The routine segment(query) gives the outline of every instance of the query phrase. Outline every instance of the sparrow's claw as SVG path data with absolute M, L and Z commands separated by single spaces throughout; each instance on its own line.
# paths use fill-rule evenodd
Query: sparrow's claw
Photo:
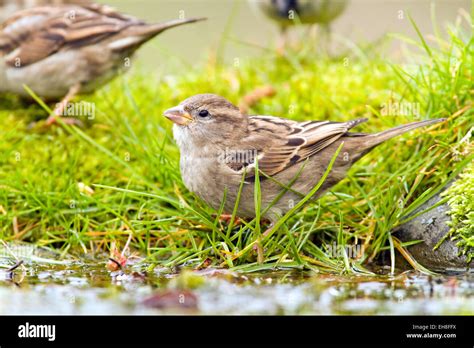
M 231 224 L 230 223 L 232 219 L 232 214 L 221 214 L 218 221 L 223 222 L 227 224 Z M 234 217 L 234 219 L 233 226 L 237 226 L 237 225 L 241 224 L 241 219 L 238 217 Z

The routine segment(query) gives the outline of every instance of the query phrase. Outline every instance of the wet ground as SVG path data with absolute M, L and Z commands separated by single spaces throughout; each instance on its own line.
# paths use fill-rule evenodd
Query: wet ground
M 17 262 L 11 257 L 0 257 L 0 314 L 187 314 L 406 314 L 410 315 L 439 314 L 474 314 L 474 274 L 427 276 L 414 271 L 402 272 L 395 276 L 360 276 L 324 275 L 301 271 L 277 270 L 271 272 L 246 274 L 214 269 L 198 270 L 175 270 L 156 267 L 152 270 L 148 264 L 127 265 L 123 270 L 112 272 L 107 269 L 105 261 L 91 261 L 87 263 L 79 263 L 75 261 L 61 261 L 36 256 L 28 259 L 13 271 L 7 270 Z

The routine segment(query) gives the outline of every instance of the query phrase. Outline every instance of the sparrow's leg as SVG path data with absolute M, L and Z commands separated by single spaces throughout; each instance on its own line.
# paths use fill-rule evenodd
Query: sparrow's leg
M 259 239 L 254 246 L 253 249 L 257 251 L 257 260 L 259 264 L 263 263 L 264 259 L 264 257 L 263 252 L 264 252 L 263 248 L 261 244 L 262 239 L 266 237 L 271 231 L 274 226 L 274 222 L 271 222 L 267 229 L 266 229 L 260 237 Z
M 56 107 L 52 115 L 50 115 L 46 121 L 46 126 L 50 126 L 53 124 L 57 123 L 57 119 L 61 116 L 72 98 L 74 98 L 79 92 L 81 87 L 79 83 L 71 87 L 66 95 Z M 69 124 L 81 125 L 83 123 L 79 120 L 74 118 L 65 118 L 63 121 L 64 123 Z
M 320 29 L 321 33 L 321 42 L 322 42 L 321 46 L 323 49 L 323 53 L 330 57 L 331 53 L 331 29 L 329 24 L 323 24 Z
M 277 44 L 277 48 L 276 50 L 279 55 L 284 55 L 288 42 L 288 30 L 286 26 L 281 26 L 280 29 L 280 33 Z
M 318 26 L 315 24 L 310 25 L 306 26 L 305 35 L 306 38 L 310 38 L 308 39 L 312 42 L 318 40 L 319 33 Z

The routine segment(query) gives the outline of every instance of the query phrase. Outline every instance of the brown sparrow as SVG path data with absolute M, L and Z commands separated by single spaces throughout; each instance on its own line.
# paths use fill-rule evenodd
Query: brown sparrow
M 23 85 L 27 86 L 42 98 L 55 100 L 63 98 L 63 102 L 58 104 L 60 108 L 65 106 L 73 96 L 79 93 L 90 93 L 111 80 L 123 68 L 127 67 L 131 56 L 141 45 L 167 29 L 204 19 L 202 18 L 179 19 L 157 24 L 148 24 L 136 18 L 119 13 L 107 6 L 94 4 L 66 5 L 35 7 L 18 12 L 5 21 L 0 27 L 0 92 L 10 92 L 25 96 L 29 96 Z M 55 113 L 59 115 L 62 110 L 58 108 Z
M 287 33 L 288 27 L 298 24 L 305 24 L 312 25 L 316 24 L 321 26 L 323 30 L 323 38 L 329 42 L 330 28 L 330 23 L 342 14 L 347 5 L 347 0 L 250 0 L 251 3 L 266 16 L 277 23 L 279 25 L 281 34 L 279 46 L 279 49 L 283 49 L 287 41 Z
M 351 166 L 358 160 L 378 145 L 389 139 L 419 127 L 431 125 L 443 121 L 443 119 L 426 120 L 403 125 L 376 134 L 355 133 L 349 132 L 353 127 L 368 120 L 363 118 L 345 122 L 315 121 L 300 122 L 272 116 L 249 116 L 240 112 L 238 108 L 222 97 L 211 94 L 200 94 L 187 99 L 178 106 L 165 111 L 164 116 L 174 122 L 173 133 L 181 152 L 180 167 L 183 180 L 187 188 L 201 198 L 216 210 L 220 208 L 225 192 L 224 213 L 232 213 L 237 199 L 240 186 L 244 177 L 237 213 L 238 217 L 251 218 L 255 217 L 254 187 L 256 159 L 258 164 L 261 193 L 261 212 L 267 210 L 262 217 L 274 222 L 295 205 L 317 185 L 339 146 L 343 143 L 342 148 L 327 178 L 313 199 L 317 198 L 325 191 L 343 179 Z
M 14 13 L 20 10 L 33 7 L 40 6 L 50 5 L 69 4 L 87 4 L 92 2 L 89 0 L 0 0 L 0 22 L 2 22 Z
M 298 23 L 305 24 L 316 24 L 327 25 L 341 14 L 344 10 L 347 4 L 347 0 L 250 0 L 255 5 L 269 18 L 277 22 L 283 27 L 291 26 Z

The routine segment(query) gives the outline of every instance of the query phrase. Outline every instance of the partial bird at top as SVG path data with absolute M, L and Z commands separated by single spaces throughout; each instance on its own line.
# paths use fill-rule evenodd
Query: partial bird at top
M 29 8 L 40 6 L 52 5 L 71 4 L 75 4 L 82 5 L 89 4 L 93 1 L 89 0 L 0 0 L 0 22 L 2 22 L 16 12 Z
M 112 79 L 123 69 L 128 67 L 133 54 L 141 45 L 167 29 L 202 20 L 204 18 L 177 19 L 157 24 L 148 24 L 134 17 L 119 13 L 106 5 L 88 4 L 86 5 L 66 5 L 35 7 L 18 12 L 5 21 L 0 27 L 0 92 L 10 92 L 25 96 L 29 95 L 23 86 L 26 85 L 40 97 L 50 100 L 63 99 L 58 108 L 64 107 L 76 94 L 92 92 Z M 55 111 L 56 116 L 62 113 L 60 109 Z M 55 118 L 53 114 L 49 120 L 51 124 Z
M 323 28 L 325 35 L 329 35 L 330 27 L 331 22 L 342 14 L 347 5 L 347 0 L 250 0 L 256 7 L 268 17 L 278 23 L 280 27 L 283 41 L 282 45 L 286 44 L 286 36 L 288 27 L 299 24 L 319 25 Z

